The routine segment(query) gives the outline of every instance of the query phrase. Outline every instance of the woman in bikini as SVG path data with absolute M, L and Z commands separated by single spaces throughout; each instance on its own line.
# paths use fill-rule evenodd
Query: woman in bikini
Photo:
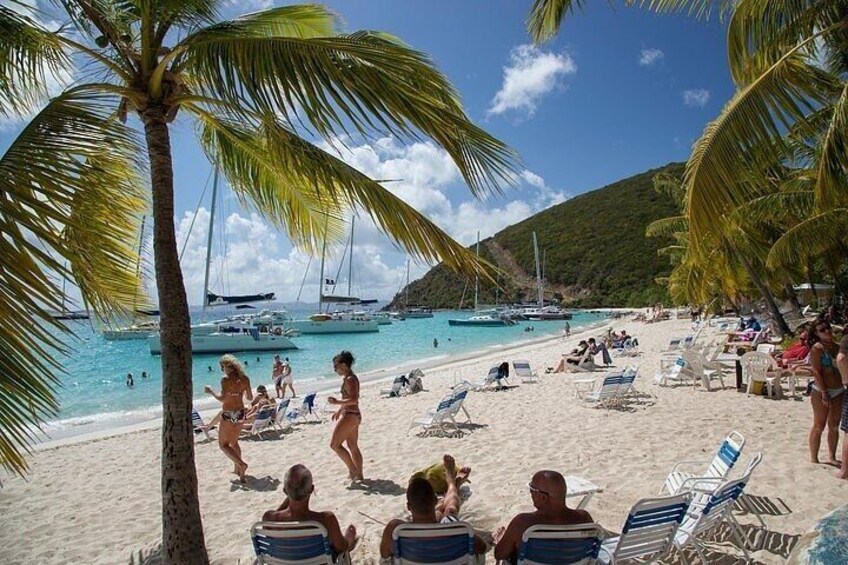
M 349 351 L 343 351 L 333 358 L 333 366 L 336 373 L 343 378 L 340 391 L 341 399 L 333 397 L 328 397 L 328 403 L 341 407 L 331 416 L 336 423 L 331 439 L 330 447 L 342 460 L 348 468 L 349 476 L 352 480 L 363 480 L 363 458 L 358 446 L 359 427 L 362 419 L 358 404 L 359 400 L 360 382 L 352 370 L 355 359 Z M 342 445 L 346 442 L 347 448 Z
M 249 402 L 253 398 L 250 382 L 240 362 L 233 355 L 223 355 L 220 360 L 220 367 L 224 373 L 221 382 L 221 394 L 216 393 L 210 386 L 205 386 L 204 390 L 222 403 L 222 409 L 219 433 L 219 447 L 234 464 L 234 473 L 238 475 L 240 481 L 245 482 L 245 473 L 248 467 L 241 457 L 241 451 L 238 440 L 246 418 L 245 397 Z
M 827 426 L 828 465 L 839 466 L 836 457 L 839 435 L 839 425 L 845 392 L 835 361 L 839 350 L 838 345 L 834 340 L 831 326 L 828 321 L 820 319 L 815 322 L 808 338 L 810 349 L 810 362 L 815 381 L 810 395 L 814 418 L 813 425 L 809 435 L 810 458 L 813 463 L 819 463 L 818 454 L 824 430 Z

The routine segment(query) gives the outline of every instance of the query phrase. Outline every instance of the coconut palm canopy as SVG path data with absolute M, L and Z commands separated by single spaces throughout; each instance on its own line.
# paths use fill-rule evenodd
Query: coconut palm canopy
M 0 328 L 0 456 L 5 467 L 22 473 L 29 427 L 54 411 L 58 369 L 50 360 L 53 330 L 61 328 L 47 314 L 61 302 L 56 276 L 73 278 L 87 304 L 102 318 L 121 313 L 138 297 L 136 242 L 140 215 L 151 207 L 155 224 L 153 242 L 163 345 L 163 554 L 167 562 L 207 562 L 197 501 L 192 431 L 189 317 L 177 256 L 173 219 L 173 171 L 169 126 L 178 115 L 193 119 L 201 145 L 211 161 L 218 164 L 241 202 L 258 210 L 301 247 L 314 252 L 321 242 L 341 237 L 344 215 L 353 208 L 362 210 L 401 247 L 427 262 L 439 259 L 470 274 L 483 268 L 473 255 L 393 193 L 318 146 L 316 142 L 390 135 L 402 140 L 432 139 L 450 155 L 474 195 L 501 191 L 513 180 L 518 162 L 514 151 L 467 120 L 456 91 L 426 56 L 391 35 L 373 31 L 343 32 L 338 17 L 320 5 L 288 5 L 221 22 L 217 12 L 224 2 L 213 0 L 53 0 L 50 19 L 62 21 L 58 30 L 46 29 L 40 13 L 21 9 L 23 2 L 0 6 L 0 112 L 17 117 L 41 108 L 0 159 L 0 222 L 2 254 L 0 309 L 6 322 Z M 51 99 L 46 78 L 63 74 L 74 76 L 70 86 Z
M 762 270 L 789 282 L 805 270 L 797 266 L 823 258 L 827 264 L 844 260 L 848 252 L 848 127 L 848 26 L 840 2 L 765 2 L 758 0 L 731 2 L 708 2 L 701 0 L 648 0 L 632 4 L 657 12 L 681 12 L 705 18 L 713 14 L 726 20 L 729 65 L 738 90 L 696 142 L 688 161 L 683 184 L 688 235 L 687 255 L 705 261 L 716 252 L 716 241 L 728 236 L 747 247 L 745 252 L 759 255 Z M 545 41 L 557 33 L 566 15 L 581 7 L 583 2 L 568 0 L 534 0 L 526 25 L 535 41 Z M 741 217 L 768 229 L 768 237 L 746 237 L 738 229 Z

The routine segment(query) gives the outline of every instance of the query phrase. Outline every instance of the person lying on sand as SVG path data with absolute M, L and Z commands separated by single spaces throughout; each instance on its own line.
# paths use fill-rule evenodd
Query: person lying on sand
M 517 563 L 519 548 L 524 532 L 533 525 L 574 525 L 588 523 L 592 523 L 593 519 L 587 511 L 568 508 L 566 504 L 566 482 L 563 476 L 559 472 L 547 470 L 536 472 L 528 486 L 533 504 L 537 511 L 526 513 L 521 513 L 514 517 L 506 528 L 500 527 L 493 535 L 496 544 L 494 554 L 496 560 L 505 560 L 511 563 Z
M 438 523 L 449 523 L 459 521 L 459 512 L 461 504 L 459 489 L 463 483 L 467 481 L 471 470 L 469 466 L 457 469 L 455 460 L 451 455 L 445 454 L 443 460 L 447 490 L 441 500 L 437 497 L 435 488 L 424 476 L 414 475 L 410 481 L 406 492 L 407 506 L 412 515 L 411 523 L 433 524 Z M 385 559 L 393 557 L 393 551 L 392 534 L 397 526 L 407 522 L 399 519 L 394 519 L 387 524 L 384 530 L 380 547 L 381 556 Z M 487 545 L 479 536 L 475 536 L 475 553 L 482 556 L 488 549 Z
M 334 559 L 340 555 L 353 550 L 357 542 L 356 531 L 354 525 L 349 525 L 343 535 L 337 517 L 330 511 L 314 511 L 309 508 L 310 498 L 314 491 L 313 477 L 309 469 L 300 463 L 289 468 L 284 477 L 283 491 L 287 496 L 279 508 L 265 512 L 262 521 L 271 522 L 315 521 L 323 525 L 327 530 L 330 544 Z

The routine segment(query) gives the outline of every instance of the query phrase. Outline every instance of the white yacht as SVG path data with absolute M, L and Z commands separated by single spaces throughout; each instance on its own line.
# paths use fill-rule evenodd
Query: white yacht
M 313 314 L 305 320 L 296 320 L 289 323 L 291 327 L 302 334 L 324 334 L 347 333 L 359 333 L 378 332 L 380 323 L 376 320 L 369 316 L 352 313 L 328 313 L 326 314 Z
M 218 331 L 217 327 L 213 324 L 201 324 L 192 327 L 191 344 L 193 353 L 224 353 L 270 351 L 297 349 L 297 347 L 282 331 L 278 334 L 274 331 L 261 333 L 258 329 L 253 328 L 248 331 L 239 333 Z M 147 338 L 151 354 L 161 354 L 160 334 L 156 333 Z
M 127 340 L 146 339 L 159 331 L 159 325 L 158 321 L 149 321 L 147 322 L 141 322 L 113 329 L 106 329 L 102 330 L 102 335 L 106 340 L 115 341 Z

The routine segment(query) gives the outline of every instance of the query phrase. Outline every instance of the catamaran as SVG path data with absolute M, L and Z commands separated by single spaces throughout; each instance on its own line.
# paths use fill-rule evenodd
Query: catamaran
M 495 311 L 487 313 L 479 312 L 478 307 L 479 285 L 479 276 L 475 276 L 474 310 L 479 314 L 469 318 L 463 319 L 449 319 L 447 323 L 451 326 L 482 327 L 497 327 L 514 325 L 517 323 L 504 315 Z M 476 254 L 479 256 L 479 230 L 477 234 Z

